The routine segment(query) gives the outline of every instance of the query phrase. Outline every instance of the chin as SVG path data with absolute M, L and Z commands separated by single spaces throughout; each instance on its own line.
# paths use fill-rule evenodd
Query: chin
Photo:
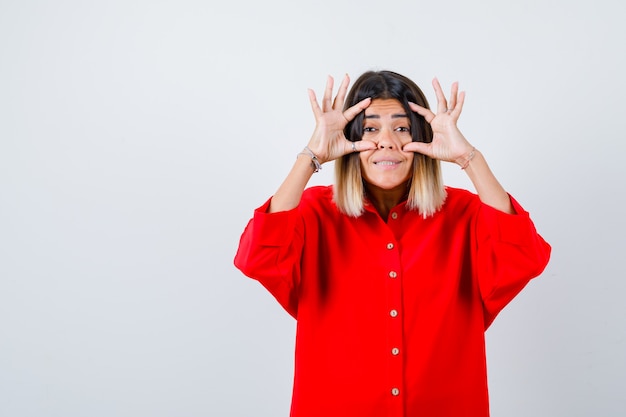
M 400 188 L 404 188 L 408 185 L 408 180 L 388 181 L 390 180 L 384 181 L 368 181 L 369 184 L 374 187 L 387 191 L 389 191 Z

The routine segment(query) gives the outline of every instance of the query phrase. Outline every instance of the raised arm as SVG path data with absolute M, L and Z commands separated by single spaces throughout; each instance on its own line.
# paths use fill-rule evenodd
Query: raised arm
M 438 80 L 434 78 L 433 85 L 437 99 L 437 113 L 413 103 L 410 103 L 411 109 L 424 117 L 431 126 L 433 131 L 433 139 L 431 143 L 412 142 L 404 146 L 403 150 L 422 153 L 432 158 L 455 163 L 465 170 L 482 202 L 505 213 L 515 213 L 508 194 L 495 177 L 481 152 L 473 147 L 456 126 L 461 113 L 466 93 L 458 91 L 458 83 L 452 83 L 450 99 L 447 101 Z
M 331 161 L 351 152 L 367 150 L 372 148 L 375 144 L 362 142 L 349 142 L 344 135 L 344 127 L 359 113 L 369 106 L 371 100 L 368 98 L 343 111 L 343 107 L 349 84 L 349 78 L 346 74 L 334 99 L 332 98 L 334 81 L 332 77 L 328 77 L 321 108 L 312 89 L 308 91 L 309 97 L 316 122 L 316 126 L 305 150 L 298 155 L 295 163 L 287 176 L 272 198 L 268 212 L 286 211 L 298 207 L 302 194 L 316 167 L 313 155 L 320 166 L 326 162 Z

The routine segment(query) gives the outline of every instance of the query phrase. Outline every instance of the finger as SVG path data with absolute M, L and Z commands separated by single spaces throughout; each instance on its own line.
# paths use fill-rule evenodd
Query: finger
M 322 108 L 323 112 L 331 111 L 332 107 L 332 95 L 334 83 L 334 81 L 333 77 L 329 75 L 328 77 L 322 103 Z
M 371 98 L 365 98 L 353 106 L 347 109 L 343 114 L 344 118 L 345 117 L 348 122 L 354 119 L 357 115 L 368 107 L 371 103 Z
M 448 105 L 444 94 L 440 84 L 437 78 L 434 78 L 432 83 L 437 99 L 438 103 L 437 108 L 437 113 L 444 113 L 448 110 Z
M 430 109 L 424 107 L 412 102 L 408 102 L 411 109 L 412 110 L 425 118 L 425 120 L 429 123 L 434 119 L 435 115 Z
M 348 89 L 349 84 L 350 80 L 348 74 L 346 74 L 343 79 L 340 86 L 336 97 L 333 102 L 333 109 L 337 109 L 341 110 L 343 107 Z
M 318 103 L 317 100 L 315 93 L 312 89 L 308 89 L 308 94 L 312 110 L 316 119 L 321 116 L 323 112 Z
M 458 94 L 458 101 L 451 114 L 455 119 L 458 119 L 461 113 L 465 99 L 465 92 L 463 91 Z
M 431 152 L 429 151 L 432 147 L 432 143 L 416 142 L 411 142 L 407 144 L 401 149 L 405 152 L 415 152 L 423 154 L 429 156 Z
M 451 92 L 450 99 L 448 105 L 448 110 L 450 111 L 455 109 L 457 103 L 458 89 L 458 82 L 454 82 L 451 87 Z
M 354 142 L 346 140 L 346 153 L 350 153 L 367 151 L 376 149 L 377 147 L 375 143 L 370 141 L 362 141 L 364 140 Z

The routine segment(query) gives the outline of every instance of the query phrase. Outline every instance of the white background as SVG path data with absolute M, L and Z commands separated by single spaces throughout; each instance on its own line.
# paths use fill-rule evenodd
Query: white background
M 240 234 L 252 212 L 276 190 L 315 126 L 305 90 L 310 87 L 321 93 L 327 75 L 356 77 L 368 69 L 389 69 L 405 74 L 421 85 L 434 105 L 431 81 L 436 75 L 446 87 L 456 79 L 468 95 L 459 126 L 474 145 L 484 153 L 501 182 L 529 210 L 539 231 L 554 246 L 551 264 L 501 315 L 487 333 L 492 414 L 496 417 L 626 416 L 625 189 L 625 3 L 617 0 L 467 1 L 265 1 L 227 2 L 180 0 L 49 1 L 0 0 L 0 415 L 4 417 L 164 416 L 267 417 L 287 416 L 290 398 L 295 323 L 259 284 L 243 276 L 232 264 Z M 444 167 L 448 185 L 471 187 L 457 166 Z M 332 166 L 327 166 L 312 181 L 331 183 Z

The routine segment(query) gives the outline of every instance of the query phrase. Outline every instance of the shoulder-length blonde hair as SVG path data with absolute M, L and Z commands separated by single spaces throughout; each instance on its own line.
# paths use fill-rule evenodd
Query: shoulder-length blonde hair
M 408 105 L 409 101 L 429 109 L 428 102 L 420 88 L 412 81 L 406 77 L 391 71 L 370 71 L 363 74 L 356 80 L 346 98 L 345 110 L 368 97 L 375 99 L 395 99 L 399 101 L 409 116 L 412 137 L 413 141 L 428 143 L 432 141 L 432 129 L 422 116 L 412 111 Z M 431 216 L 441 207 L 446 197 L 446 193 L 442 178 L 440 162 L 423 154 L 415 153 L 411 178 L 408 185 L 407 206 L 409 210 L 418 210 L 423 217 Z M 365 188 L 361 172 L 359 153 L 352 153 L 335 160 L 335 176 L 334 199 L 340 211 L 350 216 L 357 217 L 363 213 L 365 201 Z M 362 140 L 364 112 L 362 112 L 346 125 L 344 132 L 347 139 L 354 142 Z

